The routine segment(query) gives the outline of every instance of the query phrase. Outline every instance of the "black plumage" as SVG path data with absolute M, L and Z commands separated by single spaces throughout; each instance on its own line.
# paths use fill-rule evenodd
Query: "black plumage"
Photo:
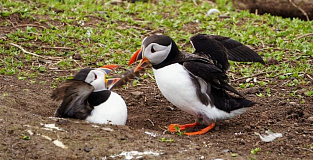
M 179 50 L 175 42 L 167 36 L 162 35 L 157 35 L 151 36 L 144 42 L 143 46 L 153 43 L 171 44 L 172 46 L 170 53 L 166 59 L 161 64 L 152 64 L 153 68 L 158 69 L 174 63 L 180 63 L 189 73 L 197 90 L 197 95 L 200 101 L 204 104 L 213 103 L 217 108 L 229 113 L 230 112 L 240 108 L 253 106 L 255 103 L 243 97 L 238 91 L 228 84 L 228 77 L 226 73 L 230 65 L 228 60 L 241 61 L 247 61 L 264 63 L 263 59 L 255 52 L 241 43 L 230 38 L 216 35 L 211 35 L 199 34 L 190 38 L 192 44 L 196 51 L 192 54 L 179 51 Z M 200 84 L 202 80 L 207 84 L 205 91 L 203 88 Z
M 59 117 L 70 118 L 82 119 L 82 120 L 87 118 L 90 114 L 93 109 L 93 107 L 88 104 L 88 101 L 89 95 L 93 92 L 94 88 L 93 86 L 83 81 L 77 80 L 68 80 L 60 87 L 54 90 L 51 97 L 52 99 L 59 100 L 63 99 L 62 103 L 61 104 L 58 108 L 55 113 L 55 116 Z
M 145 63 L 149 62 L 152 64 L 153 70 L 157 84 L 164 97 L 174 105 L 186 112 L 196 117 L 196 122 L 191 124 L 182 125 L 176 124 L 171 124 L 168 128 L 170 132 L 176 132 L 178 127 L 181 131 L 201 124 L 209 125 L 198 132 L 185 132 L 186 135 L 194 135 L 203 134 L 212 129 L 215 125 L 216 120 L 230 118 L 246 111 L 246 108 L 254 105 L 256 103 L 247 99 L 242 95 L 228 83 L 227 71 L 230 66 L 228 60 L 245 61 L 259 62 L 265 64 L 260 56 L 249 48 L 238 42 L 229 38 L 215 35 L 197 34 L 190 39 L 195 51 L 193 54 L 180 51 L 174 41 L 169 36 L 159 35 L 150 36 L 143 40 L 142 46 L 132 57 L 129 64 L 141 59 L 141 61 L 134 71 L 140 70 Z
M 191 43 L 192 43 L 195 50 L 194 54 L 198 55 L 202 57 L 206 57 L 212 60 L 214 64 L 225 72 L 229 69 L 230 64 L 229 66 L 228 60 L 243 62 L 259 62 L 263 64 L 265 64 L 262 58 L 254 51 L 248 47 L 239 42 L 227 37 L 226 37 L 215 35 L 198 34 L 190 38 Z
M 84 120 L 90 115 L 95 106 L 97 106 L 102 103 L 106 101 L 110 96 L 111 92 L 110 90 L 105 90 L 94 92 L 95 88 L 90 84 L 84 81 L 89 73 L 93 69 L 89 68 L 86 68 L 81 70 L 75 75 L 73 79 L 68 80 L 52 92 L 51 98 L 55 100 L 63 100 L 61 104 L 57 109 L 54 115 L 58 117 L 68 118 L 72 118 Z

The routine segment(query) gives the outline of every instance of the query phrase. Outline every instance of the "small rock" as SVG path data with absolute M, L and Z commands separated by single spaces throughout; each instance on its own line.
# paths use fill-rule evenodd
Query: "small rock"
M 232 151 L 229 149 L 225 149 L 221 151 L 224 153 L 227 153 Z
M 35 134 L 30 130 L 27 130 L 28 133 L 30 133 L 28 134 L 32 136 L 33 135 Z
M 111 4 L 114 5 L 121 4 L 122 2 L 122 0 L 111 0 Z
M 103 128 L 100 129 L 111 132 L 115 130 L 112 129 L 107 127 Z
M 135 96 L 139 96 L 143 95 L 143 92 L 137 91 L 132 92 L 130 93 Z
M 239 142 L 240 145 L 245 145 L 245 142 L 242 138 Z
M 313 116 L 312 116 L 308 118 L 307 117 L 307 121 L 308 121 L 312 123 L 313 123 Z
M 59 125 L 68 123 L 68 120 L 64 119 L 57 119 L 56 121 L 56 125 L 57 123 Z
M 229 124 L 230 122 L 230 120 L 224 120 L 225 123 Z
M 143 160 L 145 159 L 141 156 L 137 156 L 139 157 L 137 157 L 135 158 L 139 160 Z
M 271 59 L 273 58 L 267 60 L 267 62 L 268 65 L 275 65 L 280 63 L 275 59 Z
M 219 14 L 221 12 L 217 9 L 210 9 L 206 14 L 206 16 L 209 16 L 213 14 Z
M 92 148 L 90 148 L 84 147 L 84 151 L 88 153 L 88 151 L 89 153 Z
M 174 109 L 173 107 L 169 106 L 168 107 L 167 105 L 166 110 L 171 111 L 175 110 Z
M 80 54 L 76 53 L 71 57 L 75 60 L 81 60 L 82 58 L 82 56 Z
M 295 102 L 291 102 L 288 104 L 295 105 L 299 105 Z
M 219 126 L 216 126 L 213 128 L 217 131 L 219 131 L 220 130 Z
M 14 130 L 10 130 L 9 129 L 8 134 L 13 134 L 14 132 Z
M 258 87 L 253 87 L 246 89 L 244 91 L 243 90 L 244 94 L 252 94 L 259 93 L 260 92 L 260 88 Z
M 251 127 L 249 125 L 245 125 L 244 127 L 245 131 L 250 132 L 251 131 Z

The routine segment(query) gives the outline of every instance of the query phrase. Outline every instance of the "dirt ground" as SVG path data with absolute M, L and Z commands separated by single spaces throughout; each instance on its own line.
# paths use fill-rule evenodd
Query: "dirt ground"
M 140 81 L 137 86 L 131 86 L 115 89 L 126 101 L 128 108 L 128 120 L 126 126 L 96 125 L 79 120 L 54 118 L 53 114 L 59 103 L 52 101 L 49 97 L 52 91 L 51 80 L 60 74 L 51 73 L 38 76 L 38 81 L 46 80 L 46 84 L 32 84 L 26 81 L 19 80 L 14 76 L 7 76 L 1 75 L 1 92 L 0 122 L 1 130 L 1 159 L 78 159 L 91 158 L 100 159 L 104 158 L 111 159 L 124 159 L 123 153 L 128 152 L 129 159 L 132 150 L 144 154 L 141 159 L 215 159 L 220 158 L 231 159 L 293 159 L 297 158 L 304 159 L 313 158 L 312 145 L 313 140 L 312 99 L 307 98 L 305 104 L 299 104 L 299 100 L 288 97 L 290 101 L 285 97 L 276 96 L 280 92 L 288 92 L 288 88 L 280 87 L 283 82 L 271 87 L 273 91 L 272 96 L 262 98 L 255 96 L 256 92 L 266 94 L 263 88 L 256 88 L 240 90 L 246 97 L 259 103 L 243 114 L 232 119 L 218 122 L 216 127 L 205 135 L 193 136 L 181 136 L 169 133 L 165 128 L 171 123 L 192 123 L 194 119 L 171 104 L 162 96 L 155 84 L 148 79 Z M 264 134 L 266 130 L 282 133 L 284 137 L 278 138 L 271 142 L 263 142 L 254 132 Z M 55 140 L 61 141 L 65 146 L 61 147 L 54 144 Z M 256 155 L 249 153 L 256 148 L 262 149 Z M 55 124 L 56 128 L 49 128 L 44 124 Z M 166 143 L 165 139 L 174 141 Z
M 194 122 L 193 118 L 169 103 L 162 95 L 153 81 L 149 78 L 139 81 L 138 85 L 119 88 L 113 90 L 122 96 L 128 105 L 128 120 L 126 126 L 97 125 L 78 120 L 68 119 L 59 119 L 52 116 L 60 102 L 51 101 L 50 97 L 52 90 L 51 86 L 53 79 L 61 76 L 68 75 L 69 71 L 49 71 L 45 73 L 39 73 L 35 84 L 27 80 L 19 80 L 16 76 L 0 75 L 0 159 L 129 159 L 133 158 L 150 159 L 272 159 L 313 159 L 313 102 L 312 97 L 307 97 L 302 93 L 305 103 L 300 103 L 300 99 L 289 94 L 296 88 L 284 86 L 285 81 L 274 78 L 268 79 L 263 75 L 259 75 L 258 79 L 265 79 L 278 82 L 277 84 L 259 88 L 237 89 L 249 99 L 259 103 L 250 108 L 246 113 L 228 120 L 219 121 L 214 129 L 204 135 L 194 136 L 181 136 L 170 133 L 165 129 L 171 123 L 185 124 Z M 268 130 L 284 135 L 271 142 L 263 142 L 257 134 L 263 134 Z M 255 93 L 266 95 L 266 87 L 271 88 L 271 96 L 259 97 Z M 246 79 L 231 82 L 234 87 Z M 0 28 L 2 34 L 8 33 L 10 29 Z M 301 93 L 301 89 L 309 86 L 300 86 L 297 88 Z M 251 150 L 255 151 L 260 148 L 259 152 L 252 154 Z M 281 97 L 284 92 L 286 97 Z M 44 81 L 46 83 L 38 83 Z

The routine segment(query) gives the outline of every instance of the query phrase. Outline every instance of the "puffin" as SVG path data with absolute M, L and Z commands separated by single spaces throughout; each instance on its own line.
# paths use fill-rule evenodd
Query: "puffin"
M 250 107 L 257 103 L 247 99 L 228 83 L 227 71 L 230 67 L 229 60 L 244 62 L 258 62 L 264 64 L 263 60 L 258 54 L 248 47 L 239 42 L 227 37 L 216 35 L 198 34 L 190 37 L 190 42 L 195 50 L 193 54 L 185 52 L 179 50 L 173 39 L 165 35 L 154 35 L 146 37 L 142 42 L 142 47 L 136 51 L 129 61 L 129 66 L 137 60 L 141 60 L 135 69 L 135 71 L 143 69 L 147 64 L 151 63 L 157 85 L 164 97 L 175 106 L 184 111 L 194 116 L 196 120 L 195 123 L 182 125 L 176 124 L 170 124 L 168 128 L 169 132 L 175 132 L 180 131 L 200 125 L 205 125 L 206 127 L 198 131 L 192 132 L 185 132 L 186 135 L 198 135 L 206 133 L 214 127 L 217 120 L 228 119 L 245 112 Z
M 104 124 L 125 125 L 127 118 L 127 107 L 122 97 L 116 93 L 110 90 L 119 79 L 120 78 L 114 78 L 108 79 L 107 75 L 118 66 L 116 65 L 107 65 L 100 68 L 92 69 L 94 68 L 86 68 L 81 70 L 75 75 L 73 79 L 67 80 L 64 84 L 57 88 L 52 92 L 51 98 L 55 100 L 62 100 L 62 102 L 55 112 L 56 117 L 68 118 L 72 118 L 76 119 L 85 120 L 89 122 L 100 124 Z

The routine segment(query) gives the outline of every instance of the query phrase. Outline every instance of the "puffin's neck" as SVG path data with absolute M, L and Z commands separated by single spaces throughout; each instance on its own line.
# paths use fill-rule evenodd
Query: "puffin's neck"
M 172 47 L 169 54 L 168 53 L 168 57 L 162 62 L 161 63 L 156 65 L 152 65 L 152 66 L 154 69 L 158 69 L 166 66 L 177 62 L 176 60 L 180 58 L 182 55 L 182 54 L 179 50 L 175 42 L 173 40 L 172 43 Z
M 110 96 L 111 92 L 110 90 L 101 90 L 103 91 L 92 92 L 88 98 L 88 103 L 89 103 L 91 107 L 97 106 L 102 103 L 106 101 Z

